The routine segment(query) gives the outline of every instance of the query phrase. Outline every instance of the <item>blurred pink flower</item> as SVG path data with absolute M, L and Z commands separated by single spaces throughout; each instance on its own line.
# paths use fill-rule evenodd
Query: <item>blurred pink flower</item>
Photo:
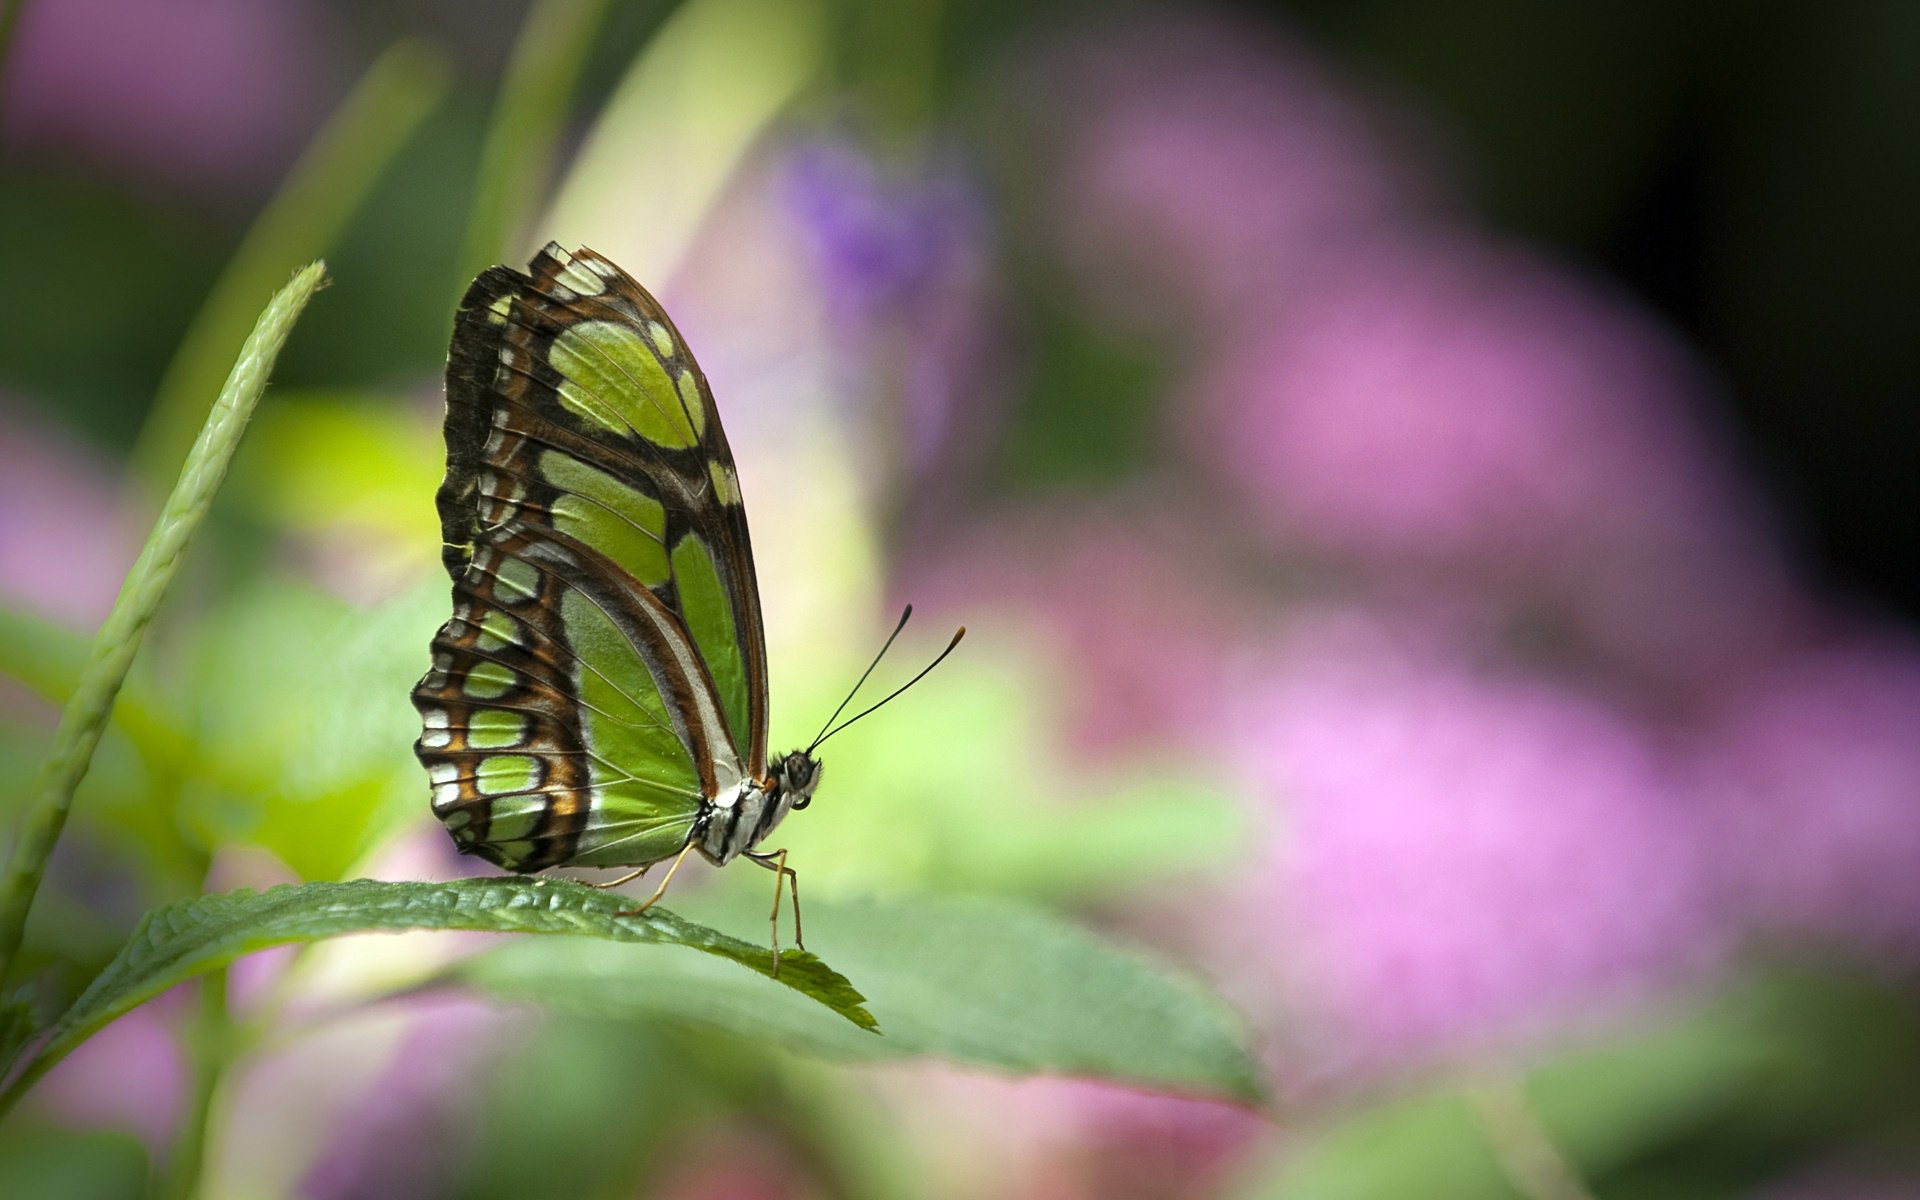
M 1349 86 L 1269 22 L 1241 22 L 1220 14 L 1196 18 L 1191 12 L 1126 21 L 1102 32 L 1079 32 L 1071 43 L 1039 58 L 1032 70 L 1039 119 L 1057 114 L 1048 177 L 1059 181 L 1050 202 L 1060 239 L 1091 285 L 1094 302 L 1166 334 L 1170 299 L 1189 314 L 1217 324 L 1252 299 L 1269 301 L 1298 287 L 1303 266 L 1324 251 L 1421 205 L 1429 174 L 1383 137 L 1379 119 Z
M 1050 1177 L 1051 1184 L 1034 1188 L 1034 1196 L 1096 1200 L 1173 1200 L 1178 1197 L 1218 1196 L 1234 1170 L 1271 1130 L 1270 1123 L 1252 1112 L 1215 1101 L 1142 1092 L 1106 1083 L 1065 1079 L 1037 1079 L 1023 1086 L 1026 1103 L 1058 1110 L 1068 1118 L 1067 1136 L 1051 1145 L 1039 1182 Z
M 1907 632 L 1883 631 L 1838 639 L 1757 668 L 1721 699 L 1704 735 L 1704 767 L 1730 899 L 1741 917 L 1770 930 L 1839 939 L 1910 968 L 1920 961 L 1920 644 Z
M 1017 1200 L 1169 1200 L 1217 1195 L 1247 1154 L 1260 1148 L 1272 1122 L 1256 1113 L 1218 1101 L 1144 1092 L 1105 1082 L 1049 1077 L 1010 1079 L 938 1065 L 922 1065 L 891 1073 L 877 1082 L 902 1115 L 905 1134 L 967 1164 L 974 1194 L 1004 1196 Z
M 1564 614 L 1602 653 L 1672 678 L 1706 675 L 1776 643 L 1793 607 L 1790 575 L 1756 492 L 1732 465 L 1724 433 L 1713 425 L 1705 371 L 1675 339 L 1626 301 L 1529 255 L 1464 236 L 1432 234 L 1382 241 L 1323 276 L 1313 294 L 1282 306 L 1267 324 L 1248 324 L 1197 388 L 1201 420 L 1185 422 L 1197 463 L 1238 495 L 1280 550 L 1311 548 L 1389 570 L 1438 569 L 1490 581 Z
M 131 501 L 104 462 L 68 436 L 13 409 L 0 408 L 0 603 L 22 604 L 71 627 L 93 627 L 109 613 L 124 575 L 136 558 L 144 531 L 137 504 Z
M 1274 673 L 1252 690 L 1246 739 L 1249 778 L 1270 790 L 1286 831 L 1243 902 L 1247 918 L 1234 958 L 1280 965 L 1311 1035 L 1283 1068 L 1291 1074 L 1403 1068 L 1437 1057 L 1520 1042 L 1643 999 L 1717 959 L 1725 942 L 1703 868 L 1705 849 L 1679 781 L 1648 733 L 1624 714 L 1568 685 L 1468 665 L 1419 639 L 1407 643 L 1373 620 L 1340 615 L 1303 622 Z
M 806 1181 L 809 1169 L 763 1125 L 746 1127 L 715 1123 L 678 1139 L 669 1163 L 655 1165 L 645 1194 L 669 1200 L 798 1200 L 818 1194 Z
M 409 1028 L 386 1066 L 356 1102 L 345 1105 L 297 1191 L 306 1200 L 395 1200 L 402 1197 L 444 1195 L 450 1170 L 465 1149 L 464 1140 L 477 1098 L 472 1080 L 491 1060 L 495 1034 L 511 1017 L 473 998 L 445 995 L 410 1000 Z
M 31 1094 L 31 1106 L 54 1114 L 61 1122 L 80 1127 L 126 1130 L 139 1138 L 156 1159 L 163 1158 L 175 1139 L 185 1108 L 188 1068 L 177 1030 L 181 998 L 191 997 L 191 987 L 137 1007 L 92 1036 L 50 1072 Z
M 1000 622 L 996 611 L 1034 632 L 1036 644 L 1051 656 L 1052 675 L 1064 683 L 1070 736 L 1077 748 L 1091 754 L 1218 743 L 1220 682 L 1236 649 L 1250 636 L 1256 610 L 1234 591 L 1220 554 L 1197 525 L 1148 501 L 1122 501 L 1092 511 L 1067 509 L 1001 513 L 985 526 L 925 549 L 923 564 L 905 563 L 896 590 L 917 603 L 971 614 L 968 621 L 986 628 Z
M 144 176 L 212 191 L 273 176 L 316 118 L 328 84 L 327 49 L 335 43 L 321 10 L 303 0 L 176 0 L 160 5 L 136 0 L 61 0 L 26 6 L 7 66 L 4 139 L 13 148 L 90 159 Z

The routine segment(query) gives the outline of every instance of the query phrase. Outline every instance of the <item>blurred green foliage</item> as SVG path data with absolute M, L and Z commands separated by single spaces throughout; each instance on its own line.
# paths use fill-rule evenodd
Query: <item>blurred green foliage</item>
M 1541 1127 L 1597 1196 L 1633 1200 L 1679 1197 L 1731 1200 L 1751 1194 L 1768 1180 L 1830 1153 L 1836 1142 L 1911 1169 L 1911 1147 L 1882 1136 L 1920 1114 L 1887 1109 L 1920 1045 L 1920 1019 L 1881 979 L 1797 972 L 1766 974 L 1655 1029 L 1605 1037 L 1532 1068 L 1482 1068 L 1486 1081 L 1465 1090 L 1445 1088 L 1405 1097 L 1316 1129 L 1306 1153 L 1293 1153 L 1252 1182 L 1243 1195 L 1309 1200 L 1415 1194 L 1445 1200 L 1519 1197 L 1497 1145 L 1502 1117 L 1486 1120 L 1475 1092 L 1519 1088 Z

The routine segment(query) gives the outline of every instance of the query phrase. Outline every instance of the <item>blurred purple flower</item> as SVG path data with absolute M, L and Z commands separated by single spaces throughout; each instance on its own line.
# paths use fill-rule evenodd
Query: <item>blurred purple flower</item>
M 786 161 L 784 175 L 785 200 L 821 272 L 828 301 L 841 319 L 867 325 L 900 306 L 916 304 L 967 268 L 977 256 L 985 225 L 985 203 L 970 179 L 953 163 L 937 164 L 930 170 L 888 172 L 879 161 L 846 140 L 816 140 L 796 145 Z
M 1709 423 L 1705 372 L 1675 340 L 1627 302 L 1524 253 L 1461 236 L 1437 234 L 1382 241 L 1321 279 L 1313 295 L 1285 305 L 1269 323 L 1233 340 L 1197 391 L 1202 420 L 1187 422 L 1194 453 L 1238 495 L 1283 550 L 1307 546 L 1370 565 L 1460 572 L 1514 590 L 1522 603 L 1555 605 L 1603 652 L 1664 676 L 1703 676 L 1777 644 L 1793 610 L 1790 574 L 1754 489 L 1731 465 L 1723 435 Z
M 987 321 L 987 210 L 984 195 L 956 155 L 937 155 L 913 167 L 885 163 L 844 138 L 803 141 L 790 151 L 782 169 L 781 192 L 815 274 L 831 332 L 864 379 L 864 389 L 900 394 L 908 463 L 917 471 L 925 470 L 967 425 L 983 427 L 978 411 L 960 412 L 971 394 L 990 390 L 981 365 L 993 359 L 982 350 L 991 333 Z
M 1273 674 L 1253 689 L 1247 733 L 1251 778 L 1269 785 L 1287 831 L 1246 903 L 1248 944 L 1231 952 L 1298 971 L 1292 987 L 1323 1036 L 1300 1048 L 1294 1072 L 1371 1070 L 1517 1042 L 1639 1000 L 1718 959 L 1725 941 L 1703 870 L 1704 845 L 1677 777 L 1645 730 L 1621 713 L 1566 685 L 1475 668 L 1424 645 L 1408 646 L 1370 619 L 1340 616 L 1305 622 Z
M 0 407 L 0 603 L 23 604 L 65 624 L 80 627 L 96 626 L 109 613 L 124 575 L 136 558 L 143 531 L 137 504 L 130 500 L 103 462 L 68 437 L 15 410 Z
M 445 1194 L 448 1171 L 464 1150 L 462 1135 L 470 1126 L 471 1105 L 476 1101 L 470 1078 L 490 1060 L 494 1032 L 507 1017 L 479 1001 L 455 995 L 412 1001 L 411 1025 L 391 1059 L 357 1104 L 346 1106 L 309 1168 L 297 1194 L 308 1200 L 377 1200 Z
M 1164 331 L 1170 297 L 1213 324 L 1225 321 L 1244 304 L 1292 292 L 1305 266 L 1329 247 L 1355 238 L 1419 205 L 1430 174 L 1378 135 L 1374 114 L 1313 55 L 1265 23 L 1184 14 L 1129 21 L 1103 33 L 1083 33 L 1035 63 L 1033 90 L 1047 100 L 1033 109 L 1042 118 L 1058 113 L 1049 176 L 1060 181 L 1051 202 L 1061 241 L 1088 279 L 1094 302 Z
M 210 190 L 272 178 L 317 116 L 330 79 L 327 49 L 335 41 L 320 9 L 302 0 L 180 0 L 162 5 L 130 0 L 62 0 L 27 6 L 8 65 L 5 140 L 13 147 L 91 159 L 144 176 Z
M 126 1130 L 138 1137 L 156 1159 L 163 1157 L 175 1139 L 184 1110 L 188 1068 L 176 1029 L 182 992 L 176 991 L 128 1012 L 91 1037 L 54 1068 L 33 1091 L 31 1104 L 74 1126 Z
M 1704 733 L 1704 768 L 1730 900 L 1743 918 L 1770 930 L 1840 939 L 1909 968 L 1920 962 L 1920 644 L 1905 632 L 1856 635 L 1768 663 L 1723 696 Z

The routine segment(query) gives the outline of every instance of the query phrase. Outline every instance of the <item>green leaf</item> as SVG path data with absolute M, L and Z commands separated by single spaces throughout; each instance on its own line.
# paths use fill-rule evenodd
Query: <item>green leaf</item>
M 58 703 L 75 687 L 87 663 L 89 644 L 85 635 L 41 616 L 16 608 L 0 606 L 0 673 L 18 681 L 37 694 Z
M 772 952 L 656 908 L 643 916 L 620 915 L 634 900 L 565 880 L 498 877 L 434 883 L 351 882 L 286 885 L 261 893 L 243 889 L 168 905 L 149 913 L 122 950 L 52 1028 L 50 1040 L 0 1101 L 1 1108 L 78 1044 L 117 1017 L 183 981 L 265 948 L 364 932 L 434 929 L 583 935 L 619 942 L 683 945 L 772 976 Z M 790 951 L 779 958 L 778 985 L 814 1000 L 868 1037 L 877 1027 L 850 982 L 811 954 Z
M 0 1135 L 0 1196 L 31 1197 L 35 1200 L 97 1200 L 102 1197 L 133 1197 L 147 1194 L 149 1167 L 147 1155 L 137 1138 L 128 1133 L 56 1129 L 41 1125 L 16 1127 Z
M 0 997 L 0 1079 L 5 1076 L 14 1059 L 31 1039 L 36 1029 L 33 1009 L 25 989 L 11 995 Z
M 595 1016 L 665 1016 L 779 1044 L 798 1052 L 846 1062 L 928 1055 L 1010 1071 L 1097 1077 L 1166 1090 L 1256 1102 L 1262 1093 L 1258 1070 L 1237 1019 L 1203 988 L 1040 910 L 1000 900 L 915 897 L 878 902 L 804 905 L 807 931 L 859 977 L 887 1036 L 866 1038 L 812 1006 L 796 1003 L 765 982 L 690 956 L 619 955 L 599 946 L 515 942 L 479 955 L 453 970 L 456 977 L 508 996 Z M 767 919 L 763 901 L 749 908 L 720 902 L 728 928 Z M 710 917 L 714 901 L 703 895 L 688 906 Z
M 1704 1145 L 1706 1172 L 1720 1171 L 1730 1155 L 1757 1176 L 1809 1153 L 1807 1147 L 1859 1138 L 1860 1129 L 1911 1136 L 1915 1118 L 1901 1119 L 1888 1097 L 1911 1093 L 1920 1029 L 1909 1000 L 1896 991 L 1839 978 L 1782 974 L 1745 980 L 1693 1008 L 1664 1011 L 1662 1024 L 1622 1028 L 1616 1038 L 1559 1052 L 1522 1073 L 1468 1079 L 1366 1109 L 1316 1129 L 1304 1128 L 1235 1194 L 1243 1200 L 1340 1200 L 1409 1195 L 1438 1200 L 1483 1200 L 1521 1195 L 1512 1178 L 1512 1158 L 1556 1158 L 1600 1195 L 1630 1194 L 1620 1182 L 1634 1172 L 1665 1183 L 1660 1196 L 1732 1195 L 1735 1191 L 1707 1191 L 1690 1173 L 1689 1144 Z M 1509 1104 L 1485 1104 L 1489 1087 L 1505 1091 Z
M 422 412 L 391 395 L 342 391 L 297 391 L 277 388 L 274 404 L 260 415 L 235 464 L 229 488 L 255 514 L 282 529 L 308 534 L 346 528 L 357 536 L 376 535 L 372 567 L 383 567 L 397 575 L 402 565 L 414 569 L 422 559 L 438 553 L 440 527 L 432 505 L 419 502 L 434 492 L 444 471 L 438 415 Z
M 338 880 L 356 874 L 369 854 L 404 824 L 424 817 L 422 774 L 410 748 L 418 720 L 408 702 L 408 691 L 426 665 L 426 644 L 446 611 L 445 585 L 427 588 L 374 610 L 360 610 L 308 584 L 275 578 L 248 588 L 214 610 L 200 630 L 192 663 L 190 700 L 197 716 L 198 758 L 181 805 L 181 822 L 212 846 L 247 844 L 268 849 L 306 880 Z

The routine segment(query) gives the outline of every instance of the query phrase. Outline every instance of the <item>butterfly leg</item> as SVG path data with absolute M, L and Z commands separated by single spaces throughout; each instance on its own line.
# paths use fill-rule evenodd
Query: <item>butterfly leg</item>
M 776 975 L 778 967 L 779 950 L 778 935 L 778 918 L 782 887 L 784 883 L 791 897 L 795 926 L 795 942 L 798 949 L 805 950 L 800 908 L 797 892 L 797 872 L 786 865 L 787 850 L 762 853 L 747 852 L 746 856 L 760 865 L 776 873 L 776 888 L 771 917 Z
M 610 881 L 588 882 L 587 886 L 602 890 L 608 890 L 616 888 L 644 875 L 653 864 L 648 864 Z
M 622 911 L 613 914 L 619 916 L 634 916 L 643 914 L 655 904 L 663 895 L 682 861 L 697 843 L 691 840 L 674 859 L 661 883 L 647 900 L 636 908 Z

